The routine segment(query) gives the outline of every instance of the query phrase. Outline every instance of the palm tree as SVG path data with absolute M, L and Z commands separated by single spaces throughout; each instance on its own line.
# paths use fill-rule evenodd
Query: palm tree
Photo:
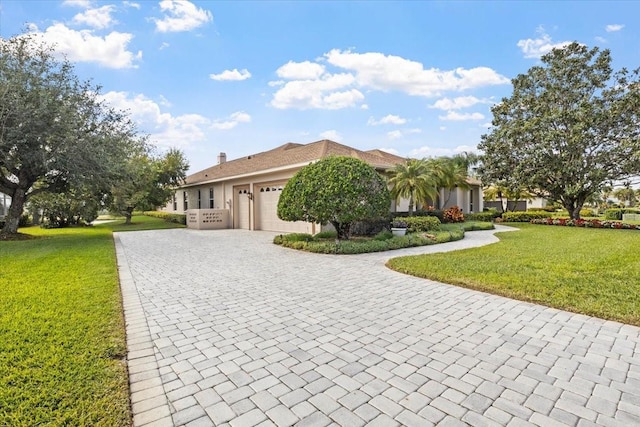
M 409 216 L 413 215 L 414 203 L 425 203 L 430 199 L 434 199 L 437 195 L 437 184 L 426 160 L 408 159 L 403 163 L 398 164 L 393 168 L 386 171 L 390 174 L 389 182 L 391 185 L 391 194 L 397 201 L 401 198 L 407 198 L 409 202 L 408 210 Z
M 468 189 L 472 187 L 467 183 L 469 164 L 463 157 L 440 157 L 430 161 L 436 177 L 437 188 L 445 188 L 448 192 L 446 200 L 442 203 L 440 207 L 443 208 L 447 205 L 451 196 L 451 193 L 455 188 Z

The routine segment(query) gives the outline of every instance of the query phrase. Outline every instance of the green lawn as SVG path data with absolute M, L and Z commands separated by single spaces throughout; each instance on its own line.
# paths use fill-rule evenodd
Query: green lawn
M 129 426 L 131 421 L 126 367 L 123 358 L 126 353 L 124 328 L 112 230 L 161 228 L 176 226 L 154 218 L 134 217 L 134 226 L 120 226 L 122 221 L 91 227 L 43 230 L 38 227 L 23 228 L 19 231 L 39 238 L 16 241 L 0 241 L 0 426 Z
M 640 232 L 633 230 L 592 229 L 524 224 L 508 224 L 518 227 L 520 231 L 499 233 L 500 242 L 492 245 L 448 253 L 395 258 L 389 261 L 388 266 L 398 271 L 422 277 L 571 311 L 640 326 Z

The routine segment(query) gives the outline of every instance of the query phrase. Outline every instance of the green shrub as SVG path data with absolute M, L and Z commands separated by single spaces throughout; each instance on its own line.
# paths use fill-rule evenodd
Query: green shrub
M 335 230 L 325 230 L 327 231 L 322 231 L 314 235 L 315 240 L 316 239 L 333 239 L 337 238 L 337 234 Z
M 387 230 L 383 230 L 374 236 L 373 239 L 376 240 L 380 241 L 387 240 L 393 238 L 393 233 Z
M 533 212 L 527 211 L 529 212 L 506 212 L 502 214 L 503 221 L 508 222 L 529 222 L 534 219 L 550 218 L 553 214 L 546 212 Z
M 440 220 L 435 216 L 422 216 L 420 217 L 410 217 L 404 218 L 407 224 L 408 232 L 424 232 L 438 230 L 441 224 Z
M 18 224 L 19 227 L 25 227 L 31 225 L 31 223 L 30 218 L 28 214 L 24 214 L 20 216 Z
M 538 207 L 527 208 L 527 212 L 548 212 L 552 213 L 557 211 L 557 207 L 553 205 L 546 205 L 548 206 L 538 208 Z
M 413 216 L 418 217 L 423 217 L 430 216 L 437 217 L 442 224 L 444 221 L 444 213 L 442 210 L 434 209 L 427 209 L 425 210 L 421 210 L 415 211 Z M 399 217 L 402 218 L 408 217 L 408 212 L 396 212 L 391 214 L 392 216 L 392 220 Z
M 152 217 L 159 218 L 171 223 L 186 225 L 186 215 L 182 214 L 178 214 L 165 212 L 161 211 L 146 211 L 141 214 Z
M 494 212 L 486 211 L 482 211 L 484 212 L 471 213 L 466 215 L 466 220 L 469 221 L 475 221 L 492 222 L 495 217 L 495 213 Z
M 313 236 L 311 234 L 305 233 L 293 233 L 289 234 L 283 235 L 283 239 L 284 241 L 293 242 L 306 242 L 314 240 Z
M 488 230 L 495 229 L 495 227 L 492 222 L 482 221 L 467 221 L 461 225 L 464 231 L 469 231 Z
M 634 208 L 614 208 L 610 209 L 606 209 L 604 213 L 605 219 L 610 220 L 623 220 L 623 214 L 636 214 L 640 213 L 640 209 Z

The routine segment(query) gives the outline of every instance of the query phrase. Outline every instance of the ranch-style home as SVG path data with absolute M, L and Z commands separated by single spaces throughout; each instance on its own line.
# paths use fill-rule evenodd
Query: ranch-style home
M 184 185 L 175 192 L 172 199 L 162 210 L 171 213 L 187 214 L 187 227 L 199 229 L 214 229 L 227 228 L 284 232 L 302 232 L 314 234 L 321 231 L 321 225 L 303 222 L 286 222 L 277 218 L 277 205 L 279 197 L 288 180 L 302 167 L 320 159 L 333 155 L 354 157 L 363 160 L 382 173 L 396 164 L 404 162 L 404 158 L 379 150 L 363 151 L 328 140 L 323 140 L 306 144 L 288 143 L 271 150 L 228 161 L 224 152 L 218 155 L 218 164 L 188 176 Z M 471 190 L 454 189 L 449 196 L 448 190 L 441 190 L 441 200 L 447 200 L 446 207 L 457 205 L 465 212 L 482 211 L 482 194 L 480 182 L 470 179 Z M 408 201 L 403 199 L 398 203 L 392 202 L 390 208 L 391 212 L 407 210 Z

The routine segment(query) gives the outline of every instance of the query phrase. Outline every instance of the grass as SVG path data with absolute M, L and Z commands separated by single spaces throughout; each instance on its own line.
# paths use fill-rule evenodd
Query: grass
M 127 371 L 123 358 L 126 354 L 125 336 L 112 230 L 122 230 L 121 221 L 92 227 L 44 230 L 38 227 L 22 228 L 21 232 L 34 238 L 17 241 L 0 241 L 0 426 L 127 426 L 131 424 Z M 164 228 L 169 224 L 155 218 L 135 217 L 135 225 L 126 226 L 126 230 Z
M 509 224 L 518 227 L 520 231 L 499 233 L 500 242 L 493 245 L 450 253 L 403 257 L 390 260 L 388 266 L 395 270 L 413 275 L 570 311 L 640 326 L 640 232 L 632 230 L 592 229 L 523 224 Z

